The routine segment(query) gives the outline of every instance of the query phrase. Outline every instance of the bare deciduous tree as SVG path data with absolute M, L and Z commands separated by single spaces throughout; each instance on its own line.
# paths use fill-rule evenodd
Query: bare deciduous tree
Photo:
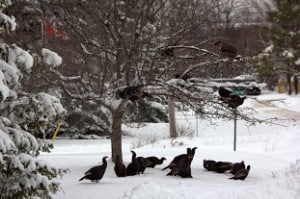
M 206 78 L 220 75 L 220 67 L 226 67 L 228 73 L 233 72 L 237 73 L 237 63 L 228 62 L 223 60 L 213 42 L 223 34 L 217 27 L 215 0 L 208 1 L 202 0 L 198 1 L 190 0 L 183 1 L 179 0 L 151 0 L 147 1 L 137 0 L 110 0 L 99 1 L 93 0 L 89 1 L 79 0 L 68 2 L 56 0 L 50 3 L 36 1 L 35 7 L 41 20 L 47 19 L 55 21 L 58 29 L 62 28 L 67 34 L 70 40 L 62 40 L 55 38 L 48 38 L 44 34 L 39 42 L 46 44 L 57 52 L 63 57 L 64 63 L 61 68 L 53 69 L 51 74 L 44 72 L 42 68 L 35 68 L 37 81 L 27 87 L 31 89 L 57 87 L 61 88 L 62 100 L 70 112 L 83 116 L 87 120 L 96 124 L 103 131 L 107 132 L 111 137 L 113 161 L 117 153 L 122 160 L 121 128 L 124 111 L 130 106 L 134 106 L 139 102 L 133 102 L 127 98 L 116 99 L 115 94 L 131 86 L 140 86 L 148 93 L 156 98 L 163 96 L 186 104 L 194 109 L 197 113 L 212 117 L 231 117 L 230 110 L 224 108 L 212 93 L 207 91 L 206 86 L 199 78 Z M 194 78 L 194 82 L 181 79 L 174 79 L 180 73 L 180 77 L 187 76 Z

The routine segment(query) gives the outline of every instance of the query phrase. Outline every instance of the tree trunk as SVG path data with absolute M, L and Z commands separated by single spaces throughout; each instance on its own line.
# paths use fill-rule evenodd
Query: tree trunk
M 296 96 L 298 93 L 298 81 L 299 83 L 298 78 L 296 74 L 294 77 L 294 86 Z
M 115 114 L 114 113 L 112 127 L 111 141 L 111 145 L 112 159 L 114 163 L 117 155 L 119 155 L 120 160 L 122 160 L 122 142 L 121 135 L 122 137 L 121 128 L 121 118 L 119 115 Z
M 291 76 L 289 72 L 287 75 L 287 82 L 288 90 L 288 94 L 291 95 L 292 94 L 291 81 Z
M 170 99 L 169 97 L 168 101 L 169 117 L 170 134 L 171 139 L 172 138 L 176 138 L 177 136 L 176 126 L 175 115 L 175 107 L 174 102 L 171 97 Z
M 119 106 L 116 110 L 114 110 L 112 118 L 112 124 L 111 143 L 111 151 L 112 161 L 115 162 L 116 156 L 116 155 L 120 155 L 119 156 L 120 161 L 123 161 L 122 154 L 122 127 L 121 129 L 122 123 L 122 118 L 124 111 L 125 105 L 127 102 L 127 100 L 123 100 Z

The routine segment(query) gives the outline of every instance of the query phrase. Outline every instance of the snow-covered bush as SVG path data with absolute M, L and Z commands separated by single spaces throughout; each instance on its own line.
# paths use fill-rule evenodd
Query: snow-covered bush
M 187 125 L 179 125 L 177 128 L 178 137 L 179 136 L 187 137 L 191 137 L 195 136 L 195 130 L 190 127 Z
M 24 129 L 29 131 L 35 136 L 41 138 L 45 137 L 46 130 L 55 125 L 53 122 L 58 120 L 60 116 L 61 116 L 65 113 L 65 109 L 62 106 L 60 102 L 57 98 L 46 93 L 35 93 L 31 94 L 31 93 L 14 100 L 12 100 L 7 103 L 4 102 L 5 106 L 2 111 L 4 115 L 6 115 L 9 119 L 13 121 L 19 125 Z
M 42 161 L 36 159 L 40 151 L 48 151 L 51 144 L 43 139 L 43 134 L 50 124 L 56 121 L 65 111 L 60 103 L 58 99 L 45 93 L 27 93 L 22 90 L 22 86 L 20 82 L 26 73 L 30 72 L 33 65 L 33 58 L 28 52 L 20 48 L 14 44 L 10 45 L 0 42 L 1 51 L 0 64 L 0 111 L 1 113 L 0 120 L 0 198 L 8 199 L 13 198 L 53 198 L 53 194 L 59 189 L 59 184 L 55 179 L 58 175 L 62 174 L 65 170 L 53 168 Z M 8 26 L 10 30 L 14 30 L 15 26 L 14 18 L 6 15 L 2 12 L 6 5 L 11 5 L 10 0 L 0 1 L 1 5 L 0 12 L 1 29 Z M 42 135 L 36 139 L 35 135 Z
M 48 49 L 44 48 L 41 50 L 43 61 L 44 63 L 51 66 L 55 66 L 53 67 L 60 65 L 62 62 L 62 58 L 56 53 Z
M 8 16 L 1 11 L 6 8 L 6 7 L 11 5 L 11 0 L 1 0 L 0 3 L 0 33 L 11 30 L 14 31 L 16 27 L 16 25 L 15 18 L 12 16 Z
M 55 180 L 56 176 L 63 173 L 63 171 L 49 166 L 44 162 L 35 158 L 40 149 L 40 143 L 35 137 L 28 132 L 21 129 L 21 127 L 4 117 L 0 117 L 0 172 L 0 190 L 1 198 L 31 198 L 34 196 L 42 198 L 51 198 L 52 194 L 56 192 L 59 188 L 59 183 Z
M 141 136 L 136 140 L 132 143 L 131 142 L 131 147 L 129 148 L 133 149 L 140 148 L 144 146 L 156 143 L 158 140 L 158 136 L 155 134 L 148 134 Z

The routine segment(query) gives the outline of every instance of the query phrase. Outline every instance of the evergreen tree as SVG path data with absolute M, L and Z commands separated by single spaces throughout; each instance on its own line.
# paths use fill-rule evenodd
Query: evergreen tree
M 1 111 L 0 121 L 0 198 L 10 199 L 45 198 L 53 198 L 53 194 L 59 190 L 59 183 L 54 179 L 59 175 L 63 173 L 63 170 L 54 168 L 43 161 L 36 158 L 41 151 L 48 151 L 52 144 L 42 139 L 37 138 L 32 134 L 43 134 L 48 127 L 50 123 L 55 121 L 59 115 L 63 114 L 65 111 L 57 98 L 45 93 L 34 93 L 24 92 L 21 82 L 22 78 L 31 73 L 34 60 L 32 56 L 26 51 L 14 44 L 6 44 L 1 38 L 0 43 L 1 56 L 0 59 L 0 113 Z M 9 31 L 14 31 L 16 27 L 15 18 L 7 15 L 3 12 L 7 6 L 13 6 L 10 0 L 2 0 L 0 3 L 0 34 L 9 34 Z
M 274 64 L 273 68 L 273 72 L 277 70 L 281 74 L 285 74 L 286 76 L 289 88 L 289 94 L 291 94 L 291 86 L 290 82 L 291 78 L 295 73 L 300 72 L 300 33 L 300 0 L 274 0 L 274 4 L 277 10 L 268 13 L 267 20 L 271 23 L 271 27 L 267 29 L 269 37 L 272 43 L 272 48 L 269 52 L 272 54 L 268 57 L 272 60 L 268 63 Z

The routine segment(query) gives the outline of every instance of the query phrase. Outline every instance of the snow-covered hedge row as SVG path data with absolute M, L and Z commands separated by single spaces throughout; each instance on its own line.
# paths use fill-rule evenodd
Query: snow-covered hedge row
M 53 198 L 54 193 L 59 190 L 59 184 L 55 179 L 57 176 L 62 174 L 64 170 L 53 167 L 44 162 L 37 159 L 40 151 L 49 151 L 51 143 L 43 139 L 43 134 L 48 127 L 56 123 L 59 118 L 66 112 L 57 98 L 46 93 L 28 93 L 23 91 L 21 81 L 24 76 L 29 74 L 32 70 L 34 60 L 30 53 L 13 44 L 7 44 L 0 40 L 0 48 L 1 52 L 0 61 L 0 136 L 0 198 L 10 199 L 21 198 Z M 2 12 L 6 5 L 12 5 L 10 0 L 1 1 L 0 10 L 0 33 L 9 30 L 14 30 L 16 25 L 14 17 L 10 17 Z M 47 60 L 51 60 L 51 58 L 54 54 L 49 51 Z M 52 60 L 61 62 L 56 55 Z M 37 134 L 41 138 L 35 138 Z M 49 64 L 58 64 L 52 62 Z

